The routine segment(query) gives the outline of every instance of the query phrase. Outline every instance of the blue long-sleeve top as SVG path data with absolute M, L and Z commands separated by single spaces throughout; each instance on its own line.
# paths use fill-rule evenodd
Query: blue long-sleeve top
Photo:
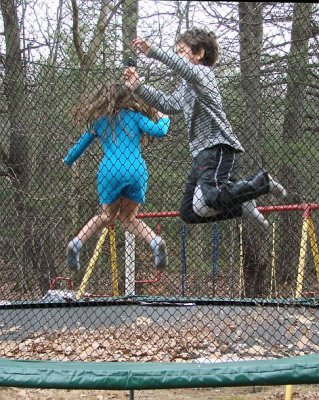
M 97 137 L 102 146 L 104 152 L 103 165 L 115 166 L 118 165 L 125 166 L 129 162 L 131 166 L 139 168 L 140 159 L 142 158 L 141 151 L 141 137 L 143 133 L 159 138 L 165 136 L 168 131 L 171 120 L 167 117 L 160 118 L 157 122 L 151 120 L 140 112 L 128 110 L 122 110 L 112 123 L 107 116 L 98 119 L 94 122 L 90 130 L 85 131 L 77 142 L 68 152 L 64 159 L 64 163 L 69 166 L 76 162 L 80 157 L 90 146 Z

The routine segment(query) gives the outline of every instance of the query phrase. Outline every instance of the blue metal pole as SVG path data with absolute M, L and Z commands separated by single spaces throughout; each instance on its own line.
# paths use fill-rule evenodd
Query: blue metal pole
M 218 271 L 218 254 L 219 236 L 219 232 L 218 225 L 219 224 L 215 223 L 213 225 L 213 250 L 212 265 L 212 269 L 213 289 L 213 296 L 215 296 L 215 281 L 216 275 Z

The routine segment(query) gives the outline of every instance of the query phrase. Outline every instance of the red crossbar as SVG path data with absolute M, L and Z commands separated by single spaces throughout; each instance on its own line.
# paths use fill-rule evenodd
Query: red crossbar
M 257 207 L 260 212 L 265 213 L 278 212 L 285 211 L 303 211 L 309 214 L 313 210 L 319 210 L 319 204 L 313 203 L 306 203 L 304 204 L 294 204 L 269 206 L 265 206 Z M 140 213 L 136 216 L 141 219 L 148 218 L 158 218 L 177 217 L 180 215 L 179 211 L 164 211 L 160 212 L 150 212 Z

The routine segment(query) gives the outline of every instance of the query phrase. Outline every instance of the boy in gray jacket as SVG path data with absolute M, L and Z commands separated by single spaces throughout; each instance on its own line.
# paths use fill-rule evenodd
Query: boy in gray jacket
M 286 191 L 279 183 L 275 182 L 267 172 L 262 169 L 254 176 L 239 180 L 239 174 L 244 149 L 235 134 L 223 110 L 221 97 L 213 69 L 218 57 L 218 44 L 214 33 L 201 29 L 195 28 L 180 35 L 176 42 L 176 54 L 171 51 L 164 51 L 141 38 L 133 40 L 133 47 L 136 51 L 144 54 L 165 64 L 182 78 L 181 84 L 172 94 L 168 95 L 150 86 L 141 84 L 136 68 L 132 67 L 126 68 L 123 75 L 126 85 L 138 94 L 145 102 L 167 114 L 183 113 L 188 129 L 188 137 L 190 152 L 193 159 L 191 170 L 188 177 L 180 210 L 181 218 L 188 223 L 204 223 L 233 218 L 243 215 L 254 218 L 264 226 L 268 226 L 268 222 L 256 207 L 255 199 L 264 194 L 271 193 L 286 196 Z

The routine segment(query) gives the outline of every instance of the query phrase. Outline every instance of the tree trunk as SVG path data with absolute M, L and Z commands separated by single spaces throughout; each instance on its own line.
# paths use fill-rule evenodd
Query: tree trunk
M 9 154 L 6 158 L 7 175 L 12 185 L 17 213 L 18 217 L 11 216 L 19 219 L 22 237 L 20 237 L 17 246 L 21 255 L 20 259 L 21 265 L 17 265 L 17 273 L 22 274 L 21 280 L 26 291 L 38 284 L 42 292 L 47 291 L 48 283 L 47 275 L 48 271 L 47 264 L 41 257 L 40 239 L 45 240 L 46 234 L 40 230 L 41 219 L 38 213 L 30 204 L 29 188 L 31 179 L 30 172 L 30 150 L 29 141 L 32 136 L 30 105 L 31 100 L 29 99 L 21 54 L 20 41 L 20 32 L 17 11 L 17 6 L 14 0 L 0 0 L 1 12 L 3 16 L 6 47 L 4 88 L 8 106 L 9 126 L 7 130 L 10 136 Z M 39 279 L 36 283 L 34 279 L 38 275 Z
M 289 193 L 285 203 L 294 204 L 303 203 L 302 190 L 306 194 L 307 187 L 302 187 L 306 181 L 303 177 L 303 171 L 299 170 L 300 164 L 296 165 L 295 161 L 303 156 L 297 152 L 296 144 L 304 133 L 304 126 L 306 114 L 306 89 L 309 81 L 308 76 L 308 69 L 309 57 L 308 52 L 309 42 L 312 32 L 312 23 L 311 19 L 312 13 L 313 3 L 295 3 L 294 8 L 292 29 L 291 36 L 291 45 L 288 63 L 286 106 L 283 125 L 283 145 L 287 155 L 280 169 L 280 174 L 281 180 Z M 300 235 L 291 235 L 287 236 L 286 232 L 297 232 L 301 234 L 301 229 L 302 221 L 300 213 L 286 213 L 282 215 L 280 227 L 280 234 L 281 241 L 279 259 L 280 272 L 279 278 L 282 283 L 292 283 L 297 279 L 293 270 L 293 266 L 298 264 L 298 251 L 295 250 L 300 248 Z
M 247 174 L 246 165 L 252 171 L 256 171 L 256 166 L 261 165 L 261 151 L 260 147 L 262 131 L 261 118 L 261 84 L 260 79 L 261 57 L 263 30 L 262 23 L 262 3 L 239 2 L 240 56 L 241 80 L 242 85 L 245 115 L 243 117 L 243 135 L 241 138 L 249 158 L 245 160 L 245 168 L 244 173 Z M 263 295 L 267 260 L 266 253 L 266 247 L 264 241 L 264 233 L 257 223 L 247 222 L 243 221 L 243 264 L 245 284 L 245 295 L 248 297 L 257 297 Z
M 132 41 L 137 35 L 138 8 L 138 0 L 124 0 L 123 4 L 122 23 L 122 31 L 123 53 L 123 63 L 126 64 L 129 57 L 130 58 L 137 59 L 132 47 Z

